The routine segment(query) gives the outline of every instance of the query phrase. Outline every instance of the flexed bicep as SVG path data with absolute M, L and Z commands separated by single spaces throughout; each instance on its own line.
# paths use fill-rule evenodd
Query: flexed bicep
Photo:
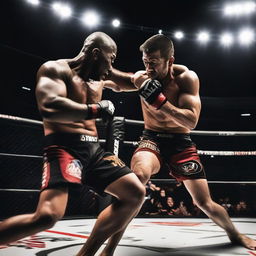
M 187 115 L 188 119 L 190 119 L 193 124 L 194 121 L 194 125 L 196 125 L 198 121 L 201 109 L 201 102 L 199 93 L 199 89 L 200 85 L 199 80 L 196 74 L 192 71 L 188 71 L 182 79 L 182 83 L 180 83 L 181 89 L 181 91 L 178 100 L 178 107 L 182 109 L 186 110 Z
M 197 120 L 198 120 L 200 114 L 201 108 L 201 101 L 199 95 L 196 95 L 184 93 L 180 95 L 178 103 L 179 108 L 190 110 L 192 113 L 190 114 L 194 115 L 196 121 Z

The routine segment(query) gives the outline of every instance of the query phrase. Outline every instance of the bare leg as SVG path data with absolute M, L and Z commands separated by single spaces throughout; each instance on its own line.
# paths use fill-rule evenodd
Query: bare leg
M 133 218 L 136 217 L 140 209 L 141 208 L 139 208 L 135 215 L 134 215 L 126 226 L 120 231 L 114 234 L 110 237 L 106 246 L 104 249 L 100 254 L 100 256 L 110 256 L 114 255 L 114 252 L 124 233 L 128 225 Z
M 124 229 L 119 232 L 118 232 L 114 234 L 110 237 L 106 246 L 102 252 L 101 251 L 100 256 L 110 256 L 114 255 L 114 252 L 124 233 L 128 225 L 124 228 Z
M 198 179 L 196 180 L 184 180 L 184 184 L 191 196 L 194 201 L 201 210 L 219 226 L 225 230 L 231 241 L 233 243 L 241 245 L 249 249 L 254 250 L 256 249 L 256 241 L 242 234 L 236 229 L 229 216 L 226 210 L 221 206 L 213 201 L 211 198 L 208 185 L 207 180 L 203 179 Z
M 142 152 L 137 152 L 133 157 L 131 161 L 131 168 L 138 177 L 143 184 L 145 185 L 148 181 L 150 179 L 151 175 L 156 173 L 158 172 L 160 168 L 160 164 L 157 158 L 153 153 L 146 151 L 140 151 Z M 121 230 L 121 231 L 114 234 L 110 237 L 106 246 L 102 252 L 101 252 L 100 256 L 112 256 L 127 227 L 129 223 Z M 137 215 L 140 210 L 140 207 L 136 212 L 133 217 Z M 132 217 L 131 220 L 133 219 Z
M 122 177 L 115 181 L 107 187 L 106 192 L 107 192 L 117 197 L 118 201 L 115 202 L 103 210 L 98 217 L 91 234 L 87 241 L 77 255 L 78 256 L 90 256 L 94 255 L 103 243 L 112 235 L 118 232 L 126 227 L 142 204 L 145 196 L 145 189 L 135 174 L 131 173 Z
M 39 201 L 36 212 L 31 214 L 27 214 L 19 215 L 9 218 L 0 223 L 0 245 L 7 244 L 18 240 L 44 230 L 50 228 L 64 215 L 67 202 L 68 194 L 68 189 L 53 189 L 45 190 L 41 193 Z

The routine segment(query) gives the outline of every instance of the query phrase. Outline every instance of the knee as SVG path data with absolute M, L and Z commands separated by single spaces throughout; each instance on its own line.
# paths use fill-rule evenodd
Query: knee
M 152 174 L 157 173 L 159 170 L 160 166 L 158 161 L 155 163 L 149 159 L 143 159 L 142 155 L 139 159 L 137 155 L 133 156 L 131 163 L 131 168 L 139 179 L 144 185 L 147 183 L 150 178 Z
M 140 201 L 144 201 L 146 194 L 146 189 L 144 185 L 142 183 L 139 187 L 138 185 L 137 191 L 136 194 L 137 192 L 137 197 L 138 197 Z
M 146 194 L 146 190 L 144 185 L 143 184 L 140 184 L 136 185 L 136 186 L 133 192 L 134 196 L 135 199 L 136 197 L 138 201 L 144 201 L 144 200 Z
M 146 185 L 146 184 L 150 178 L 151 176 L 151 166 L 147 166 L 146 164 L 140 162 L 136 162 L 138 163 L 132 165 L 132 169 L 141 182 L 142 184 Z
M 143 185 L 147 185 L 146 184 L 150 178 L 152 176 L 143 169 L 141 168 L 137 168 L 139 169 L 135 169 L 134 172 L 139 179 Z
M 203 199 L 201 200 L 196 200 L 195 202 L 196 206 L 200 208 L 201 210 L 205 211 L 210 212 L 212 211 L 214 207 L 213 208 L 214 202 L 210 199 Z
M 41 209 L 41 210 L 36 212 L 34 216 L 34 220 L 35 224 L 46 229 L 52 228 L 55 224 L 56 222 L 62 218 L 64 214 L 60 214 L 56 212 L 52 209 L 48 209 L 50 208 L 46 209 Z
M 126 199 L 129 203 L 129 204 L 134 205 L 139 205 L 144 202 L 145 197 L 146 193 L 145 186 L 142 184 L 136 184 L 130 192 L 131 193 L 127 194 Z

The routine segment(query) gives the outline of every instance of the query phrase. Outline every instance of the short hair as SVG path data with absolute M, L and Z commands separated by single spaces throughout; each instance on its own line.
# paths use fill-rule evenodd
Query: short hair
M 116 43 L 115 42 L 111 37 L 106 34 L 102 32 L 94 32 L 88 36 L 85 40 L 83 46 L 82 51 L 92 50 L 93 48 L 97 48 L 102 49 L 116 51 L 117 49 Z
M 166 36 L 161 34 L 156 34 L 158 35 L 155 35 L 146 40 L 139 48 L 141 52 L 150 53 L 160 50 L 161 57 L 168 59 L 172 56 L 174 56 L 174 46 L 172 40 Z

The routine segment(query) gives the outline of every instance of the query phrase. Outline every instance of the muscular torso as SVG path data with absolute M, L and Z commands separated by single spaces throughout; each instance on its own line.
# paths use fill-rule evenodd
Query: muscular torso
M 60 61 L 60 65 L 64 66 L 66 77 L 65 81 L 66 89 L 66 98 L 67 98 L 75 102 L 83 104 L 96 103 L 100 101 L 102 97 L 103 84 L 102 82 L 94 81 L 86 82 L 70 69 L 66 61 L 62 60 L 64 61 Z M 72 121 L 63 123 L 43 120 L 44 132 L 45 130 L 45 135 L 58 132 L 71 133 L 87 134 L 93 136 L 97 136 L 97 132 L 95 120 L 90 120 Z
M 141 99 L 142 110 L 144 119 L 144 125 L 146 129 L 149 129 L 154 131 L 172 133 L 189 133 L 191 129 L 187 128 L 178 126 L 177 125 L 172 118 L 171 114 L 160 110 L 157 110 L 150 106 L 143 100 Z M 163 93 L 167 98 L 170 103 L 177 107 L 179 107 L 178 101 L 179 97 L 183 90 L 177 81 L 180 75 L 185 71 L 185 67 L 181 65 L 173 65 L 173 74 L 168 74 L 170 75 L 170 79 L 167 78 L 165 81 L 161 81 L 163 88 Z

